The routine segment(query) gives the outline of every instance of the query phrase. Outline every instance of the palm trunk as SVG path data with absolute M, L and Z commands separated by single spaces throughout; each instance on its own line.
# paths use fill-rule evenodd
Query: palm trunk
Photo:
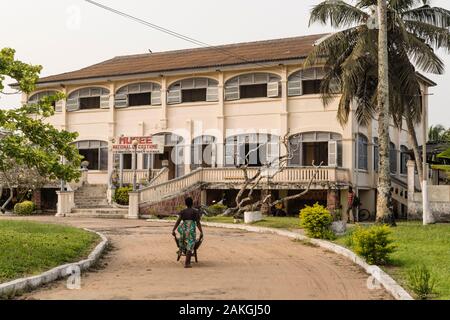
M 422 160 L 421 156 L 419 152 L 419 147 L 415 130 L 413 122 L 411 118 L 407 116 L 406 119 L 410 145 L 412 145 L 414 156 L 416 160 L 416 165 L 420 181 L 423 181 L 423 175 Z
M 391 185 L 389 151 L 390 142 L 389 135 L 389 125 L 390 121 L 389 112 L 389 84 L 388 45 L 387 22 L 387 7 L 386 0 L 378 0 L 379 18 L 379 73 L 378 96 L 378 126 L 380 162 L 379 169 L 378 185 L 377 210 L 376 220 L 380 223 L 388 222 L 390 214 L 391 192 L 390 194 Z

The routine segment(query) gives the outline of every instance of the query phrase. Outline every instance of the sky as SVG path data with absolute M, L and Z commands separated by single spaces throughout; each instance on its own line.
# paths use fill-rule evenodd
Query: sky
M 83 0 L 18 0 L 12 1 L 0 0 L 0 48 L 9 47 L 16 49 L 18 60 L 43 66 L 42 76 L 61 73 L 78 69 L 121 55 L 143 53 L 196 47 L 194 45 L 93 6 Z M 228 0 L 224 1 L 196 0 L 147 1 L 137 0 L 97 0 L 101 3 L 209 44 L 214 45 L 279 38 L 329 32 L 334 30 L 326 26 L 318 25 L 308 26 L 310 9 L 320 0 Z M 450 71 L 442 75 L 424 74 L 439 85 L 430 89 L 430 124 L 442 124 L 450 128 L 450 102 L 448 97 L 450 88 Z M 20 99 L 20 95 L 0 95 L 0 108 L 18 107 Z M 450 0 L 434 0 L 432 5 L 450 9 Z M 448 70 L 450 70 L 450 56 L 440 51 Z

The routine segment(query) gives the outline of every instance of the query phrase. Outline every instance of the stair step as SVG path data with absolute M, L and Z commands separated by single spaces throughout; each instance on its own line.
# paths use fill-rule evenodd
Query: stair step
M 72 209 L 72 212 L 66 216 L 73 217 L 83 217 L 104 218 L 117 218 L 121 219 L 126 217 L 128 213 L 128 210 L 124 209 L 110 208 L 101 207 L 97 208 L 78 208 Z

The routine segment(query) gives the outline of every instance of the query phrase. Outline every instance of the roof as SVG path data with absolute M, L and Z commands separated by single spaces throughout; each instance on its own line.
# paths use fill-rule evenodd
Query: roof
M 306 58 L 311 51 L 315 43 L 328 34 L 319 34 L 306 36 L 262 41 L 241 43 L 211 47 L 142 54 L 135 55 L 121 56 L 75 71 L 50 76 L 39 79 L 38 84 L 57 82 L 131 75 L 160 72 L 177 71 L 192 69 L 229 66 L 253 63 L 259 63 Z

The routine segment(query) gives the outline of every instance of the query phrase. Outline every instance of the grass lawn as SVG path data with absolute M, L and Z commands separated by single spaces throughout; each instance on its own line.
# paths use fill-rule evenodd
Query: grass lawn
M 436 282 L 437 299 L 450 299 L 450 224 L 440 224 L 424 226 L 418 222 L 400 222 L 396 228 L 392 228 L 393 233 L 392 236 L 398 249 L 391 255 L 391 264 L 382 268 L 397 280 L 404 288 L 408 290 L 407 275 L 410 268 L 424 264 L 428 266 L 436 276 L 437 284 Z M 347 244 L 346 240 L 350 235 L 351 232 L 345 236 L 339 238 L 335 241 L 343 246 Z
M 277 228 L 286 229 L 300 229 L 300 222 L 299 217 L 263 217 L 265 218 L 261 221 L 253 223 L 251 225 L 263 227 Z M 233 217 L 225 217 L 221 216 L 209 217 L 204 216 L 201 220 L 205 222 L 224 223 L 229 223 L 233 225 L 234 221 Z M 176 220 L 178 217 L 167 217 L 166 220 Z
M 39 274 L 62 264 L 74 262 L 86 257 L 94 247 L 101 240 L 98 236 L 89 232 L 71 227 L 44 224 L 32 222 L 16 221 L 0 221 L 0 283 L 27 276 Z

